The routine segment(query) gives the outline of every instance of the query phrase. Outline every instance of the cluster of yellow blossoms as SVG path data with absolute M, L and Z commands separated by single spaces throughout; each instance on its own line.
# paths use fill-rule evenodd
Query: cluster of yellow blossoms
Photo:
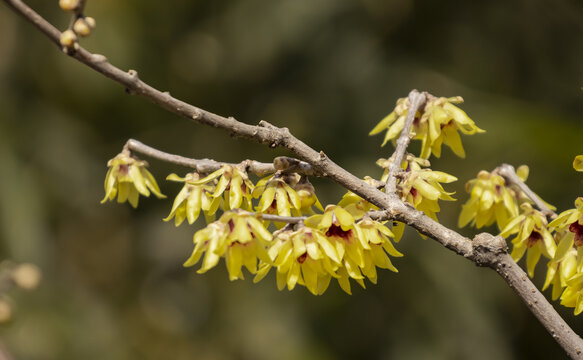
M 439 158 L 441 154 L 442 143 L 451 148 L 454 153 L 463 158 L 465 153 L 458 130 L 467 135 L 484 132 L 484 130 L 478 128 L 465 112 L 453 104 L 461 104 L 463 100 L 460 96 L 448 98 L 430 96 L 421 110 L 416 114 L 411 131 L 414 139 L 422 140 L 421 158 L 428 159 L 432 154 Z M 395 142 L 403 128 L 410 104 L 408 98 L 400 98 L 397 102 L 395 109 L 373 128 L 369 135 L 374 135 L 386 130 L 383 146 L 390 140 Z
M 466 191 L 472 195 L 463 207 L 457 224 L 461 227 L 470 224 L 478 227 L 491 225 L 495 222 L 501 231 L 500 235 L 506 238 L 515 235 L 512 240 L 513 248 L 510 256 L 517 262 L 526 254 L 526 265 L 529 276 L 533 278 L 536 264 L 543 257 L 547 259 L 547 272 L 543 290 L 552 285 L 552 300 L 560 298 L 562 305 L 573 308 L 576 315 L 583 313 L 583 198 L 579 197 L 575 202 L 575 208 L 563 212 L 549 223 L 543 213 L 533 208 L 532 202 L 518 187 L 507 184 L 505 179 L 495 172 L 481 171 L 476 179 L 470 180 L 466 185 Z M 583 171 L 583 154 L 574 159 L 573 166 L 576 171 Z M 525 165 L 517 169 L 516 173 L 522 181 L 526 181 L 528 169 Z M 546 204 L 550 209 L 555 210 L 551 205 Z
M 315 295 L 323 294 L 333 277 L 345 292 L 351 294 L 350 278 L 365 288 L 364 278 L 377 283 L 377 268 L 398 272 L 390 258 L 403 256 L 394 246 L 392 241 L 399 242 L 404 230 L 404 224 L 393 221 L 391 229 L 368 216 L 370 211 L 378 210 L 375 206 L 351 192 L 346 193 L 337 205 L 329 205 L 324 209 L 306 175 L 286 171 L 276 165 L 277 171 L 253 184 L 243 166 L 225 164 L 210 174 L 189 173 L 182 177 L 171 173 L 166 180 L 185 183 L 176 197 L 166 221 L 174 220 L 177 227 L 187 220 L 189 224 L 195 223 L 202 212 L 208 225 L 194 234 L 194 251 L 184 266 L 193 266 L 203 259 L 198 273 L 204 273 L 217 265 L 220 259 L 224 257 L 230 280 L 244 279 L 243 267 L 259 281 L 275 268 L 278 288 L 292 290 L 298 285 L 304 286 Z M 440 156 L 442 144 L 446 144 L 459 156 L 465 155 L 458 132 L 469 134 L 482 132 L 466 114 L 454 105 L 461 102 L 461 98 L 436 98 L 430 96 L 413 123 L 411 137 L 422 140 L 421 158 L 407 155 L 397 176 L 397 190 L 401 198 L 434 219 L 440 210 L 438 200 L 453 201 L 452 193 L 444 190 L 442 184 L 457 181 L 454 176 L 429 169 L 428 157 L 432 154 Z M 106 200 L 128 201 L 136 208 L 139 195 L 163 197 L 153 177 L 146 169 L 147 164 L 131 155 L 129 149 L 125 150 L 108 163 L 109 169 L 105 182 Z M 402 129 L 409 105 L 408 99 L 400 99 L 394 111 L 377 125 L 371 134 L 387 129 L 384 143 L 397 137 Z M 366 176 L 364 181 L 375 186 L 387 182 L 390 159 L 381 159 L 376 163 L 384 169 L 380 181 Z

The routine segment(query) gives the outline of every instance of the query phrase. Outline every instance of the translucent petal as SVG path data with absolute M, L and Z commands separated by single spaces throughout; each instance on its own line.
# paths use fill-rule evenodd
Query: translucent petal
M 391 125 L 386 134 L 383 142 L 381 146 L 384 146 L 389 140 L 394 138 L 399 135 L 403 128 L 405 120 L 405 114 L 401 116 Z
M 381 132 L 385 129 L 386 129 L 394 122 L 398 115 L 394 112 L 392 112 L 384 118 L 370 131 L 369 135 L 375 135 Z
M 139 200 L 139 194 L 135 187 L 134 186 L 130 184 L 129 188 L 130 190 L 128 197 L 128 201 L 131 205 L 132 207 L 137 208 Z
M 307 261 L 301 264 L 301 269 L 305 285 L 312 294 L 317 295 L 319 294 L 318 287 L 318 275 L 314 268 L 310 266 L 311 262 Z
M 260 212 L 265 212 L 271 205 L 272 204 L 275 197 L 275 187 L 273 186 L 267 186 L 261 197 L 258 207 L 258 208 Z
M 118 185 L 118 197 L 117 199 L 118 203 L 122 203 L 126 201 L 127 201 L 128 198 L 130 193 L 130 189 L 132 186 L 130 183 L 126 182 L 119 182 Z
M 146 169 L 142 166 L 140 169 L 142 176 L 145 180 L 145 182 L 148 188 L 159 198 L 166 198 L 166 196 L 165 195 L 161 193 L 160 189 L 155 179 L 151 173 Z
M 193 224 L 199 216 L 201 208 L 201 197 L 202 189 L 198 186 L 193 186 L 190 194 L 187 199 L 186 206 L 186 213 L 188 220 L 189 224 Z
M 144 196 L 149 196 L 150 192 L 147 187 L 145 179 L 143 177 L 139 167 L 134 165 L 130 165 L 129 168 L 128 174 L 138 192 Z
M 541 252 L 539 244 L 537 244 L 529 249 L 527 253 L 527 269 L 529 277 L 533 278 L 534 274 L 535 267 L 539 260 L 541 255 Z
M 243 196 L 241 186 L 242 182 L 242 178 L 240 176 L 234 175 L 231 179 L 229 193 L 229 205 L 230 209 L 239 208 L 241 204 Z
M 192 182 L 192 184 L 199 185 L 207 183 L 217 178 L 222 175 L 225 171 L 225 167 L 221 167 L 221 168 L 205 177 L 196 181 Z
M 241 267 L 243 263 L 243 256 L 241 246 L 240 244 L 233 244 L 229 249 L 226 254 L 226 264 L 229 275 L 229 280 L 232 281 L 241 278 L 242 280 L 243 276 L 241 271 Z
M 276 192 L 276 202 L 278 215 L 283 216 L 289 216 L 291 215 L 290 210 L 290 206 L 287 194 L 283 188 L 279 187 L 277 187 Z
M 253 283 L 256 283 L 262 280 L 269 272 L 272 266 L 270 264 L 266 263 L 261 263 L 259 267 L 259 269 L 253 280 Z
M 444 143 L 449 146 L 454 153 L 461 158 L 465 158 L 465 151 L 463 148 L 460 136 L 455 127 L 451 126 L 446 126 L 442 129 L 444 136 Z
M 167 217 L 162 220 L 166 221 L 169 221 L 174 215 L 177 209 L 189 195 L 189 192 L 186 185 L 181 189 L 181 190 L 174 200 L 172 208 L 170 213 Z
M 288 288 L 290 291 L 294 289 L 295 285 L 297 284 L 299 280 L 301 275 L 300 270 L 300 264 L 294 261 L 289 272 L 288 273 L 287 280 L 287 284 Z

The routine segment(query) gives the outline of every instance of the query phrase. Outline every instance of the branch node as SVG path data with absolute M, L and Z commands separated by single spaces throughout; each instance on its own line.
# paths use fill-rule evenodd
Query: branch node
M 100 54 L 92 54 L 91 57 L 93 62 L 100 64 L 107 63 L 108 61 L 108 60 L 104 55 Z
M 194 111 L 192 115 L 192 119 L 195 120 L 199 120 L 202 116 L 202 112 L 198 109 Z
M 475 236 L 472 241 L 473 250 L 472 257 L 477 266 L 484 267 L 486 266 L 491 267 L 497 262 L 501 254 L 506 254 L 508 250 L 507 244 L 504 238 L 500 236 L 495 236 L 488 233 L 480 233 Z
M 131 78 L 134 82 L 135 81 L 139 80 L 138 73 L 136 70 L 131 69 L 128 72 L 128 74 Z

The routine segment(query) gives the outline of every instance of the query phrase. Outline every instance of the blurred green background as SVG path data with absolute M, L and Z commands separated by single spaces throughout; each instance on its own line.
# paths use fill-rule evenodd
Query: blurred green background
M 234 162 L 249 158 L 265 161 L 284 153 L 231 137 L 220 131 L 191 123 L 125 93 L 123 88 L 64 55 L 38 31 L 2 4 L 0 15 L 0 258 L 37 263 L 44 276 L 39 288 L 31 292 L 15 290 L 8 294 L 14 312 L 12 322 L 0 325 L 1 345 L 17 359 L 494 359 L 561 358 L 565 355 L 509 288 L 492 271 L 481 269 L 410 230 L 398 246 L 406 257 L 394 261 L 401 273 L 380 272 L 378 284 L 362 289 L 353 284 L 353 296 L 345 295 L 334 282 L 323 296 L 313 297 L 304 287 L 278 293 L 273 274 L 255 286 L 249 279 L 230 283 L 223 264 L 203 276 L 181 266 L 192 250 L 192 235 L 202 224 L 175 226 L 163 221 L 180 186 L 163 180 L 168 173 L 187 171 L 152 159 L 150 168 L 170 200 L 144 199 L 137 210 L 113 203 L 100 205 L 107 160 L 116 155 L 130 136 L 167 152 Z M 582 153 L 583 2 L 574 0 L 485 1 L 373 0 L 252 0 L 88 1 L 87 14 L 97 19 L 97 30 L 82 44 L 123 69 L 136 69 L 144 81 L 207 110 L 254 124 L 263 119 L 276 125 L 289 127 L 294 134 L 357 175 L 381 175 L 374 160 L 390 155 L 391 147 L 380 148 L 381 137 L 369 138 L 366 133 L 413 87 L 440 96 L 462 95 L 467 101 L 462 107 L 487 133 L 463 138 L 468 159 L 458 159 L 447 149 L 440 160 L 432 160 L 433 168 L 455 174 L 460 180 L 447 188 L 457 191 L 458 202 L 443 204 L 442 223 L 455 228 L 456 216 L 465 200 L 464 183 L 482 169 L 490 170 L 502 162 L 531 167 L 529 184 L 545 199 L 564 211 L 582 191 L 582 177 L 570 167 L 574 156 Z M 59 10 L 56 1 L 32 0 L 28 3 L 63 30 L 70 18 Z M 330 181 L 315 179 L 321 201 L 337 202 L 344 191 Z M 583 323 L 568 309 L 558 309 L 579 334 L 583 334 Z M 542 286 L 545 268 L 541 263 L 534 281 Z M 472 237 L 477 231 L 463 228 L 462 233 Z

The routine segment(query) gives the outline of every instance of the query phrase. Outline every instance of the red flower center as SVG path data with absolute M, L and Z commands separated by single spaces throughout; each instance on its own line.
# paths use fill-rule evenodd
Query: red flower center
M 346 231 L 341 228 L 342 227 L 337 225 L 333 224 L 329 227 L 329 228 L 325 234 L 328 237 L 334 237 L 334 236 L 342 238 L 344 240 L 349 240 L 352 235 L 352 230 L 350 229 Z
M 537 242 L 543 239 L 542 235 L 538 232 L 534 230 L 533 230 L 527 239 L 527 243 L 526 244 L 528 248 L 530 248 L 534 246 Z
M 577 220 L 576 222 L 572 223 L 569 228 L 569 231 L 575 234 L 574 238 L 574 242 L 575 246 L 582 246 L 583 244 L 583 225 L 580 225 Z

